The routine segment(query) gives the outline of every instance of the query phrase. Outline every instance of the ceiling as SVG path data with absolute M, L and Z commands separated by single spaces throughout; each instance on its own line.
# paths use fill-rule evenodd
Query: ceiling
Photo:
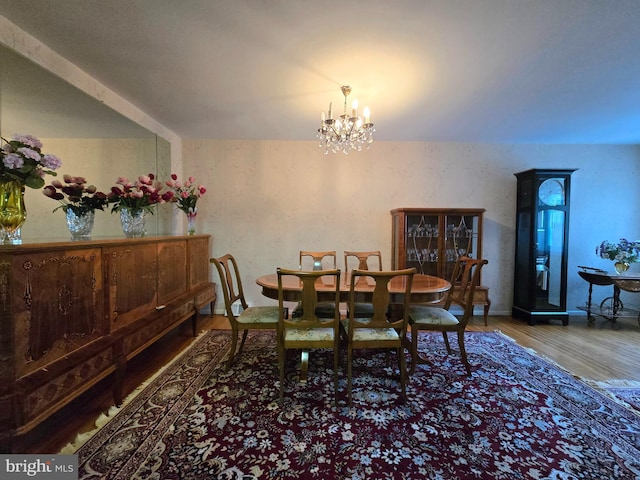
M 640 0 L 323 0 L 0 0 L 0 14 L 63 56 L 183 138 L 314 140 L 322 112 L 333 102 L 333 113 L 342 111 L 341 85 L 349 84 L 362 107 L 369 106 L 377 140 L 524 143 L 640 143 Z

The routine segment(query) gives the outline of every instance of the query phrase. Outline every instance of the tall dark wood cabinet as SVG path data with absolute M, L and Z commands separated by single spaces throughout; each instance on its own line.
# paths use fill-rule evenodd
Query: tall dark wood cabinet
M 567 268 L 571 175 L 576 169 L 532 169 L 514 174 L 517 178 L 517 200 L 514 296 L 512 314 L 514 318 L 525 320 L 531 325 L 541 320 L 561 320 L 564 326 L 568 324 L 568 313 L 566 307 L 567 283 Z

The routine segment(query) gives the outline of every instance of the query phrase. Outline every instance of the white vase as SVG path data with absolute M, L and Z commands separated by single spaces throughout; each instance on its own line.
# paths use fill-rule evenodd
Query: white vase
M 187 231 L 188 235 L 195 235 L 196 233 L 196 227 L 197 213 L 187 213 L 187 226 L 188 224 Z

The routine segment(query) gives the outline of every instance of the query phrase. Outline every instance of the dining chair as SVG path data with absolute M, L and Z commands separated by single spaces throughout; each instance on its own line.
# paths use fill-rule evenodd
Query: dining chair
M 257 306 L 249 307 L 245 299 L 242 283 L 236 259 L 230 253 L 219 257 L 210 259 L 210 263 L 214 264 L 218 272 L 225 305 L 226 316 L 230 323 L 232 331 L 232 342 L 229 353 L 226 367 L 228 371 L 234 360 L 239 331 L 243 332 L 238 355 L 242 352 L 249 330 L 254 329 L 271 329 L 276 330 L 278 325 L 278 306 Z M 238 310 L 236 314 L 233 310 L 234 304 Z
M 336 251 L 301 251 L 299 253 L 299 270 L 316 271 L 326 269 L 337 269 L 336 256 Z M 322 309 L 323 313 L 323 316 L 333 316 L 333 312 L 334 306 L 329 302 L 321 302 L 318 308 Z M 292 313 L 293 316 L 297 316 L 301 315 L 302 306 L 299 304 L 293 308 Z M 310 257 L 311 261 L 305 261 Z
M 448 337 L 448 332 L 456 332 L 461 358 L 468 376 L 472 375 L 464 343 L 464 335 L 466 327 L 473 314 L 473 300 L 475 288 L 479 283 L 481 268 L 489 262 L 484 259 L 475 259 L 464 256 L 459 256 L 455 263 L 451 279 L 451 285 L 457 284 L 457 288 L 451 288 L 448 293 L 443 307 L 439 307 L 424 305 L 410 305 L 408 318 L 411 334 L 410 350 L 411 354 L 411 363 L 410 375 L 415 372 L 417 364 L 429 364 L 428 360 L 420 356 L 418 352 L 418 337 L 420 331 L 436 331 L 442 332 L 445 345 L 448 353 L 452 353 Z M 458 317 L 449 311 L 452 304 L 460 306 L 463 313 Z
M 345 272 L 348 272 L 354 269 L 382 271 L 382 260 L 380 251 L 344 251 Z M 355 266 L 356 260 L 357 262 L 357 266 Z
M 362 270 L 367 270 L 382 271 L 382 260 L 380 251 L 344 251 L 345 274 L 348 273 L 355 269 Z M 355 309 L 357 315 L 364 314 L 368 315 L 372 313 L 372 307 L 370 303 L 355 302 Z M 364 277 L 360 277 L 360 281 L 365 281 Z
M 347 380 L 348 406 L 352 405 L 352 377 L 353 349 L 395 349 L 398 363 L 402 396 L 406 401 L 406 368 L 404 352 L 404 340 L 406 336 L 407 322 L 406 314 L 399 318 L 389 318 L 389 308 L 391 297 L 389 291 L 389 284 L 393 279 L 398 278 L 402 279 L 403 291 L 402 296 L 404 304 L 403 312 L 408 312 L 413 277 L 416 272 L 415 268 L 390 271 L 370 271 L 357 269 L 352 271 L 351 275 L 349 299 L 349 315 L 347 319 L 341 321 L 341 335 L 347 342 Z M 372 308 L 366 312 L 360 313 L 355 307 L 358 290 L 373 290 L 370 304 Z
M 334 400 L 337 406 L 339 354 L 339 324 L 340 318 L 338 305 L 340 298 L 340 270 L 336 269 L 327 270 L 305 271 L 291 270 L 283 268 L 277 268 L 279 309 L 277 339 L 280 374 L 280 405 L 283 406 L 284 396 L 286 352 L 290 349 L 302 349 L 300 376 L 306 382 L 309 349 L 333 349 Z M 284 299 L 283 278 L 288 276 L 297 278 L 301 284 L 301 301 L 300 317 L 288 317 Z M 333 310 L 333 316 L 324 316 L 322 311 L 318 310 L 318 293 L 316 287 L 316 282 L 321 282 L 331 287 L 329 294 L 332 298 Z
M 336 251 L 299 251 L 299 270 L 312 270 L 314 271 L 326 269 L 337 269 L 336 258 Z M 311 265 L 312 269 L 306 268 L 309 263 L 305 261 L 306 258 L 311 258 L 312 262 Z

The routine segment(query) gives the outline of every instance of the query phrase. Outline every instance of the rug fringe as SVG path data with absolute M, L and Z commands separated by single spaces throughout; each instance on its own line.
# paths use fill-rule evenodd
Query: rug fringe
M 606 381 L 584 380 L 584 382 L 589 386 L 605 395 L 613 400 L 617 403 L 632 411 L 640 413 L 635 406 L 631 404 L 624 399 L 617 395 L 609 389 L 626 389 L 633 390 L 640 389 L 640 382 L 638 381 L 623 379 L 611 379 Z
M 494 333 L 498 334 L 511 341 L 515 343 L 517 343 L 515 339 L 509 336 L 500 330 L 495 328 Z
M 203 330 L 183 351 L 177 354 L 169 361 L 161 367 L 151 376 L 146 380 L 135 388 L 123 401 L 121 406 L 112 405 L 107 412 L 100 413 L 94 422 L 94 428 L 90 431 L 78 433 L 73 441 L 64 446 L 59 453 L 62 454 L 73 454 L 96 434 L 102 428 L 123 408 L 136 398 L 140 393 L 145 388 L 167 369 L 182 357 L 198 340 L 209 332 L 209 330 Z
M 522 349 L 545 360 L 562 369 L 566 372 L 566 370 L 554 361 L 543 355 L 542 355 L 534 349 L 529 347 L 526 347 L 518 343 L 514 338 L 509 336 L 497 328 L 494 332 L 495 333 L 514 343 L 518 344 Z
M 530 353 L 539 357 L 578 380 L 599 391 L 603 391 L 616 400 L 620 402 L 620 399 L 606 390 L 608 388 L 631 388 L 636 389 L 640 388 L 640 381 L 629 380 L 625 379 L 614 379 L 603 381 L 596 381 L 578 375 L 570 371 L 552 359 L 546 356 L 541 354 L 532 348 L 521 346 L 523 345 L 517 344 L 522 348 Z M 516 340 L 497 329 L 494 332 L 515 343 L 519 343 Z M 622 402 L 627 406 L 626 402 Z
M 524 350 L 533 355 L 538 357 L 551 364 L 551 365 L 578 380 L 588 384 L 589 382 L 588 380 L 582 377 L 577 375 L 558 363 L 554 360 L 540 353 L 533 348 L 524 346 L 520 344 L 513 338 L 507 335 L 500 330 L 496 329 L 494 332 L 515 343 Z
M 627 388 L 640 389 L 640 381 L 631 380 L 625 379 L 610 379 L 610 380 L 594 382 L 600 387 L 603 388 Z

